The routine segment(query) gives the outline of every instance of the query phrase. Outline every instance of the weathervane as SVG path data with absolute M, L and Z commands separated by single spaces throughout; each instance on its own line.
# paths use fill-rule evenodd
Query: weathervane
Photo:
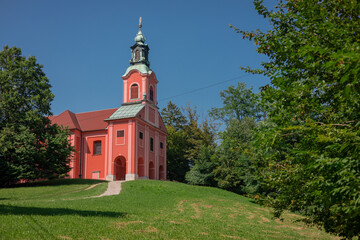
M 140 31 L 142 27 L 141 21 L 142 23 L 142 17 L 140 17 L 139 20 L 139 27 Z

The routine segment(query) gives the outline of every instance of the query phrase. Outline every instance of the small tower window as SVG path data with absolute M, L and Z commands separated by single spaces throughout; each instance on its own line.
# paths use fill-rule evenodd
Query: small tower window
M 132 86 L 131 84 L 130 91 L 130 99 L 138 99 L 138 86 L 137 84 L 133 84 Z
M 143 139 L 143 132 L 139 132 L 139 138 L 142 139 Z
M 154 87 L 150 86 L 150 101 L 154 101 L 154 95 L 153 88 Z
M 140 51 L 139 50 L 135 50 L 135 59 L 137 62 L 140 58 Z

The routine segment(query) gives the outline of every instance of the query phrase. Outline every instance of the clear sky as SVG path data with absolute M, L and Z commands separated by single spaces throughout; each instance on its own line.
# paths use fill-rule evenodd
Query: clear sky
M 249 75 L 240 70 L 240 66 L 258 67 L 266 58 L 256 52 L 254 44 L 246 40 L 242 40 L 240 35 L 229 28 L 228 23 L 244 30 L 266 29 L 270 27 L 268 21 L 257 14 L 251 0 L 178 0 L 154 0 L 120 1 L 63 0 L 59 1 L 37 0 L 0 0 L 0 48 L 6 45 L 20 47 L 25 56 L 32 55 L 36 57 L 50 81 L 55 98 L 52 104 L 52 111 L 55 116 L 67 109 L 76 113 L 118 107 L 122 104 L 122 76 L 129 65 L 130 55 L 130 46 L 134 44 L 134 38 L 138 30 L 138 19 L 142 15 L 143 23 L 142 31 L 150 48 L 149 56 L 151 67 L 158 79 L 158 107 L 163 108 L 169 100 L 184 108 L 188 103 L 197 106 L 200 115 L 204 116 L 211 107 L 217 107 L 222 104 L 218 93 L 241 80 L 256 90 L 270 81 L 266 77 Z M 275 6 L 276 0 L 264 0 L 265 4 L 270 7 Z

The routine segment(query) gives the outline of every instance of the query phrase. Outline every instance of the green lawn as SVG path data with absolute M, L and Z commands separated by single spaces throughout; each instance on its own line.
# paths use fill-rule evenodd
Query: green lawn
M 179 183 L 145 180 L 140 180 L 123 183 L 120 195 L 97 198 L 87 198 L 85 197 L 97 195 L 105 191 L 107 183 L 88 180 L 64 180 L 55 182 L 48 186 L 36 186 L 0 189 L 0 239 L 7 239 L 171 239 L 337 239 L 315 228 L 310 228 L 301 223 L 293 223 L 299 217 L 293 214 L 285 214 L 285 221 L 281 221 L 272 219 L 271 210 L 252 203 L 250 199 L 225 191 L 214 188 L 191 186 Z M 89 189 L 94 183 L 98 185 Z

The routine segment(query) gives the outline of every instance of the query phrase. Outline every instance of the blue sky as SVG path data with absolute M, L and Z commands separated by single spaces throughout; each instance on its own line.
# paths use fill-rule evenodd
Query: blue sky
M 118 107 L 122 104 L 122 76 L 129 65 L 130 55 L 130 46 L 134 44 L 134 38 L 138 30 L 138 20 L 141 15 L 144 23 L 142 30 L 150 49 L 149 57 L 152 69 L 159 80 L 158 89 L 158 107 L 163 108 L 169 100 L 184 108 L 188 103 L 196 105 L 201 117 L 205 116 L 210 108 L 222 106 L 218 92 L 242 81 L 256 90 L 270 81 L 266 77 L 249 75 L 240 70 L 240 66 L 259 67 L 261 62 L 267 60 L 264 56 L 257 54 L 254 44 L 246 40 L 229 28 L 228 23 L 244 30 L 265 29 L 270 27 L 268 21 L 257 14 L 251 0 L 240 0 L 176 1 L 172 0 L 144 1 L 116 1 L 64 0 L 60 1 L 36 0 L 0 0 L 0 44 L 1 48 L 5 45 L 20 47 L 25 56 L 32 55 L 36 57 L 50 81 L 55 98 L 52 104 L 52 111 L 55 116 L 67 109 L 76 113 Z M 276 0 L 264 0 L 266 6 L 275 6 Z M 182 94 L 201 88 L 205 89 L 187 94 Z M 207 87 L 223 81 L 227 82 L 211 87 Z

